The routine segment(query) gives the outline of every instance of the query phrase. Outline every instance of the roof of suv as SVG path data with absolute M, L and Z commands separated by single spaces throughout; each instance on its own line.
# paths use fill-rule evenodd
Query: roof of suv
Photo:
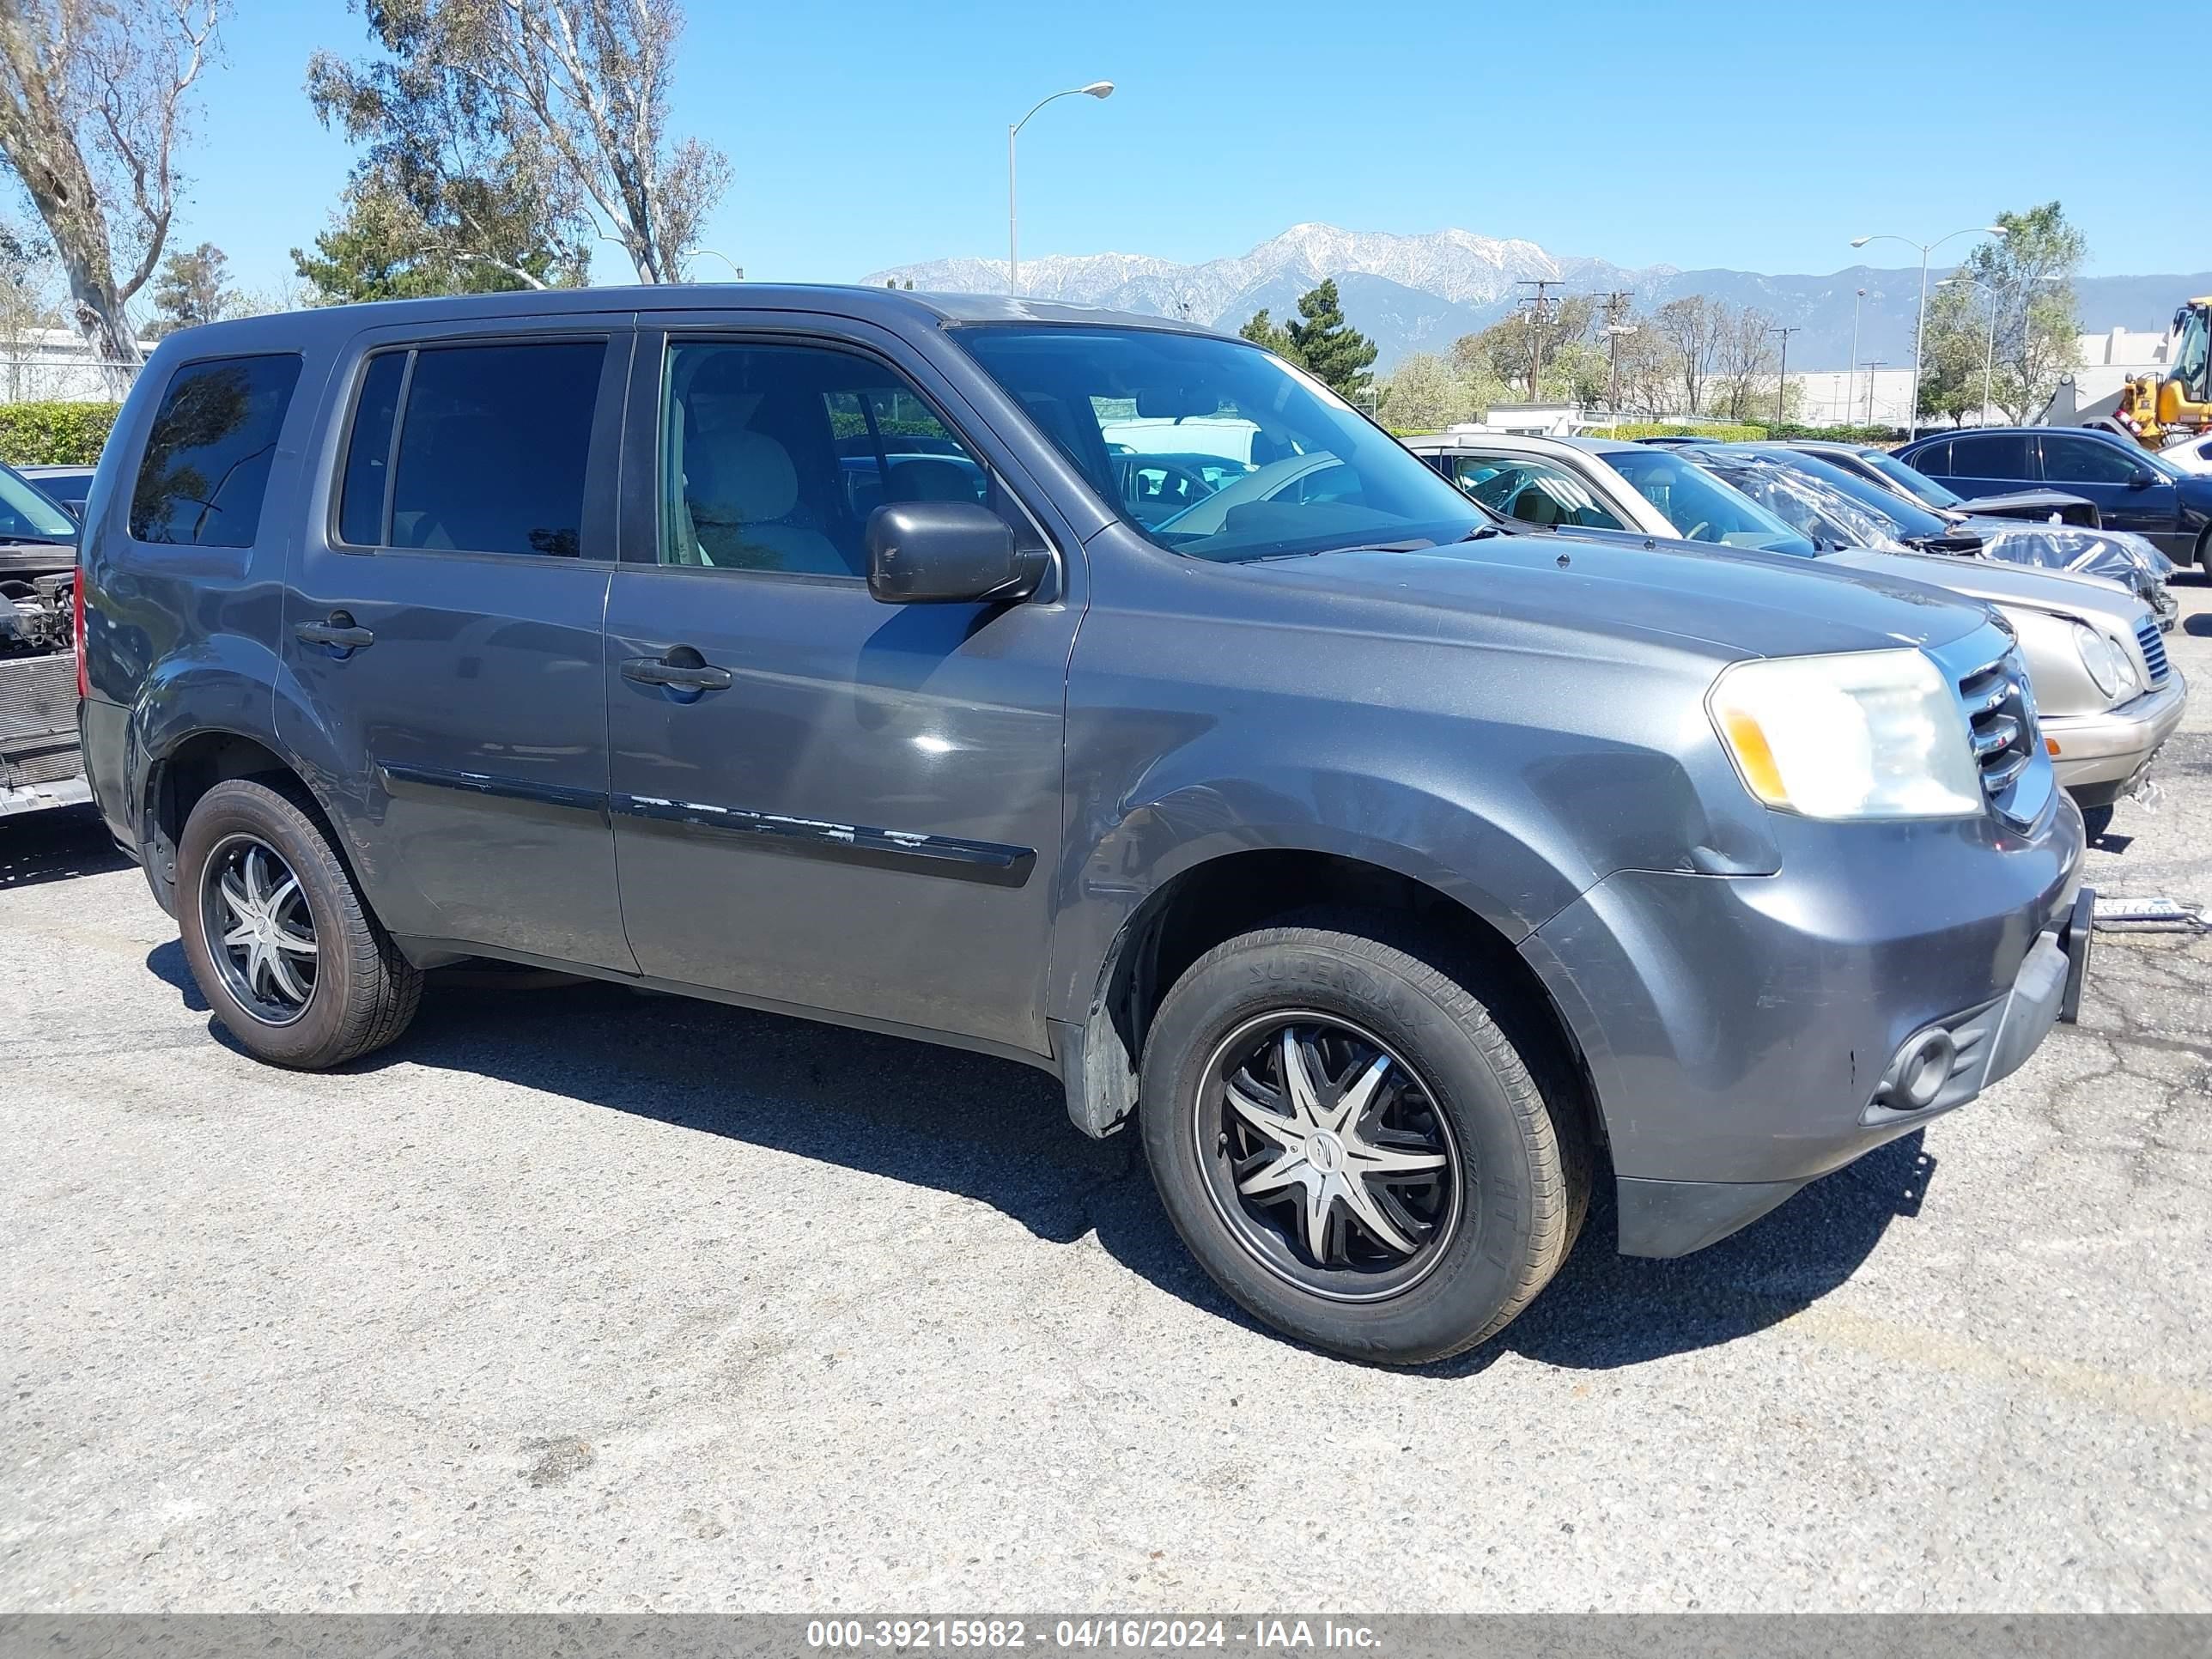
M 318 331 L 318 319 L 349 333 L 360 327 L 447 321 L 647 311 L 729 310 L 823 312 L 881 323 L 904 322 L 934 326 L 968 322 L 1021 322 L 1125 325 L 1218 337 L 1218 331 L 1169 318 L 1004 295 L 930 294 L 858 285 L 745 283 L 604 286 L 543 289 L 381 301 L 271 313 L 179 331 L 173 337 L 200 345 L 245 346 L 257 334 L 283 332 L 289 340 Z

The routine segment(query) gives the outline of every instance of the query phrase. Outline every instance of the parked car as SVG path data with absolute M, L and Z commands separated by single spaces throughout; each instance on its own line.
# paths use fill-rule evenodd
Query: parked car
M 1793 439 L 1785 447 L 1816 458 L 1902 495 L 1932 512 L 1945 515 L 2015 518 L 2041 522 L 2059 522 L 2095 530 L 2101 522 L 2097 507 L 2085 497 L 2054 489 L 2032 489 L 1978 497 L 1970 503 L 1946 486 L 1920 472 L 1880 447 L 1831 441 Z
M 1652 447 L 1669 447 L 1710 443 L 1721 441 L 1716 438 L 1696 434 L 1676 434 L 1644 435 L 1632 441 Z
M 80 465 L 40 465 L 16 469 L 21 476 L 29 480 L 43 494 L 68 511 L 73 519 L 81 520 L 96 468 Z
M 539 291 L 301 311 L 177 331 L 161 341 L 122 409 L 85 529 L 86 748 L 100 812 L 179 925 L 193 981 L 243 1048 L 278 1066 L 332 1066 L 398 1038 L 435 965 L 483 956 L 981 1049 L 1052 1072 L 1085 1133 L 1134 1124 L 1169 1217 L 1205 1268 L 1255 1316 L 1337 1353 L 1410 1363 L 1458 1352 L 1501 1328 L 1552 1278 L 1575 1238 L 1603 1145 L 1625 1251 L 1695 1250 L 2015 1069 L 2045 1036 L 2087 960 L 2081 816 L 2057 788 L 2017 648 L 1986 611 L 1800 561 L 1500 531 L 1488 516 L 1316 381 L 1252 344 L 1163 321 L 1037 302 L 752 285 Z M 1146 527 L 1122 503 L 1099 410 L 1245 416 L 1275 452 L 1336 467 L 1327 489 L 1262 491 Z M 896 407 L 986 473 L 990 500 L 891 499 L 857 518 L 841 488 L 833 416 Z
M 1887 578 L 1923 584 L 1996 607 L 2017 635 L 2061 784 L 2074 796 L 2094 836 L 2108 827 L 2117 801 L 2148 785 L 2153 763 L 2184 714 L 2187 686 L 2170 666 L 2160 633 L 2147 606 L 2111 582 L 1990 562 L 1842 546 L 1849 526 L 1806 514 L 1818 496 L 1793 495 L 1777 460 L 1751 447 L 1717 447 L 1683 455 L 1612 441 L 1523 439 L 1473 435 L 1412 439 L 1410 445 L 1483 504 L 1529 523 L 1703 541 L 1811 558 Z M 1778 497 L 1801 521 L 1795 526 L 1761 502 Z
M 2093 531 L 2069 525 L 2034 524 L 1953 512 L 1932 512 L 1881 484 L 1785 444 L 1753 444 L 1734 447 L 1738 452 L 1778 463 L 1795 479 L 1806 480 L 1825 505 L 1814 509 L 1831 519 L 1847 519 L 1852 544 L 1887 550 L 1929 552 L 2032 566 L 2050 571 L 2104 577 L 2130 589 L 2150 607 L 2163 632 L 2177 624 L 2180 606 L 2167 587 L 2172 562 L 2144 539 L 2106 526 Z
M 2085 428 L 1983 428 L 1925 437 L 1897 450 L 1899 459 L 1966 496 L 2045 483 L 2094 501 L 2105 526 L 2139 533 L 2172 559 L 2212 571 L 2212 477 L 2193 473 L 2118 434 Z
M 77 524 L 70 516 L 15 470 L 0 465 L 0 818 L 81 803 L 88 798 L 76 723 L 78 677 L 73 626 Z
M 2160 459 L 2186 472 L 2201 476 L 2212 475 L 2212 431 L 2181 438 L 2160 448 L 2157 453 Z

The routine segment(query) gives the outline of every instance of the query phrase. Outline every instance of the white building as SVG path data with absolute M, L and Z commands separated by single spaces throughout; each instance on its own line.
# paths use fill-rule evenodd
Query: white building
M 1907 424 L 1911 400 L 1913 375 L 1910 364 L 1905 366 L 1794 374 L 1790 377 L 1799 391 L 1797 420 L 1808 426 L 1881 425 L 1902 428 Z
M 2106 333 L 2077 337 L 2077 364 L 2061 381 L 2042 417 L 2052 424 L 2074 424 L 2097 415 L 2109 415 L 2116 410 L 2125 380 L 2163 374 L 2170 337 L 2116 328 Z
M 30 329 L 0 337 L 0 403 L 49 402 L 106 402 L 113 399 L 135 370 L 126 371 L 118 380 L 112 378 L 82 336 L 70 329 Z M 151 353 L 155 342 L 143 339 L 139 343 L 143 353 Z

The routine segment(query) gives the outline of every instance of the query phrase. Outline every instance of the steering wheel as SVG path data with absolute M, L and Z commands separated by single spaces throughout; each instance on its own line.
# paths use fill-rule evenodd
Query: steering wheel
M 1692 540 L 1708 539 L 1705 533 L 1711 528 L 1709 521 L 1700 521 L 1686 532 L 1685 539 Z

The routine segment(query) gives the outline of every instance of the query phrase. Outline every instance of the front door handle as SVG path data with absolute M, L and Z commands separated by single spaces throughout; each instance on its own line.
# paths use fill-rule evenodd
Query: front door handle
M 731 671 L 703 663 L 673 662 L 661 658 L 640 657 L 625 659 L 621 671 L 624 678 L 641 684 L 665 686 L 696 692 L 728 689 L 734 681 Z
M 333 611 L 326 623 L 302 623 L 294 625 L 295 635 L 302 642 L 324 645 L 342 654 L 373 645 L 376 637 L 371 629 L 356 625 L 350 615 L 343 611 Z

